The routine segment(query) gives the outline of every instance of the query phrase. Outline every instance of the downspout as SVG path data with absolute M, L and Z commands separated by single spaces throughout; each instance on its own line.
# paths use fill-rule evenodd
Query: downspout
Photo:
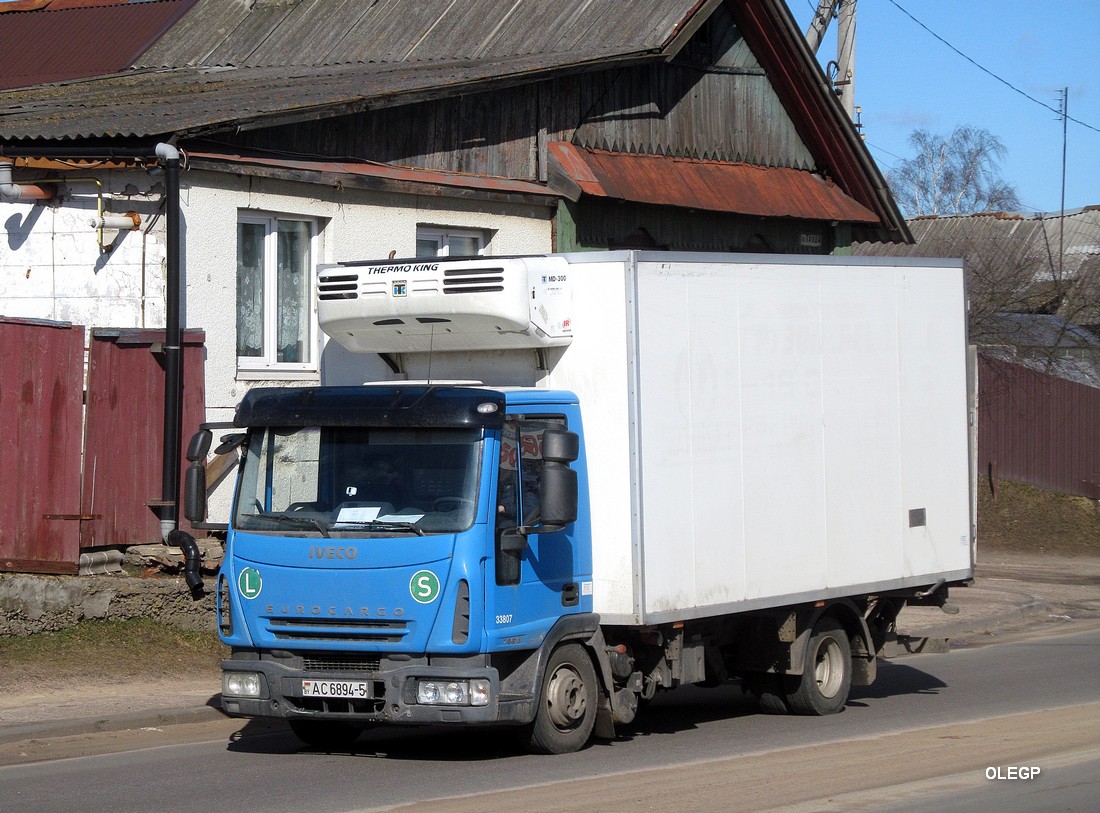
M 162 536 L 165 540 L 179 525 L 180 450 L 182 430 L 182 357 L 180 239 L 180 152 L 173 145 L 163 142 L 156 145 L 155 154 L 164 162 L 166 186 L 166 223 L 167 239 L 165 366 L 165 377 L 161 509 L 160 521 Z

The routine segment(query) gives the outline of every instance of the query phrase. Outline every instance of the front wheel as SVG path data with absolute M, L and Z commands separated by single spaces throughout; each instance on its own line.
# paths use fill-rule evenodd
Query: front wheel
M 786 699 L 790 711 L 796 714 L 817 716 L 836 713 L 842 710 L 847 701 L 852 681 L 852 663 L 850 642 L 844 629 L 834 618 L 822 618 L 815 625 L 806 650 L 802 676 L 788 676 Z
M 552 653 L 547 664 L 535 719 L 522 733 L 522 742 L 530 752 L 545 754 L 558 754 L 576 752 L 587 743 L 593 730 L 597 711 L 599 690 L 595 670 L 587 651 L 580 644 L 570 643 L 559 647 Z

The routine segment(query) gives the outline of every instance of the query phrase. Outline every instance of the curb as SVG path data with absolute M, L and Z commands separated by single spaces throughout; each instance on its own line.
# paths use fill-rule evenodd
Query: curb
M 131 730 L 136 728 L 155 727 L 207 722 L 228 717 L 217 706 L 206 706 L 148 710 L 68 720 L 56 720 L 37 723 L 26 723 L 0 727 L 0 745 L 41 739 Z

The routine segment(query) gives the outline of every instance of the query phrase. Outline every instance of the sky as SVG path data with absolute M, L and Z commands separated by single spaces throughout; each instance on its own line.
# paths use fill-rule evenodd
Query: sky
M 862 130 L 872 155 L 884 173 L 914 153 L 907 140 L 914 129 L 924 129 L 945 137 L 959 124 L 983 128 L 1000 138 L 1008 152 L 1000 168 L 1003 179 L 1016 187 L 1024 211 L 1049 212 L 1062 209 L 1063 122 L 1058 113 L 1061 89 L 1068 88 L 1068 121 L 1066 129 L 1065 209 L 1100 205 L 1100 0 L 858 0 L 856 13 L 855 104 L 862 108 Z M 812 19 L 816 0 L 786 0 L 804 33 Z M 823 65 L 836 56 L 837 26 L 833 20 L 817 55 Z M 917 24 L 906 12 L 988 72 L 976 66 Z

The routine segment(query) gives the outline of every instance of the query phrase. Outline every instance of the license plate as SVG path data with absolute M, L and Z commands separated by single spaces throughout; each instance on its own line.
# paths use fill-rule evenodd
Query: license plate
M 345 698 L 362 699 L 372 699 L 372 689 L 370 681 L 334 681 L 302 680 L 302 696 L 315 697 Z

